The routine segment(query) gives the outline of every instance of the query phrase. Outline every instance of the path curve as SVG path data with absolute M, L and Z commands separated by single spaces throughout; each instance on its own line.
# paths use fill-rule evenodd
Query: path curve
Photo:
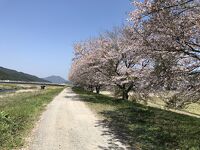
M 116 139 L 111 134 L 106 134 L 108 129 L 106 129 L 98 125 L 99 119 L 93 113 L 79 98 L 70 88 L 67 88 L 61 92 L 48 106 L 46 111 L 42 115 L 40 120 L 37 126 L 34 130 L 31 142 L 28 149 L 33 150 L 126 150 L 125 146 L 124 146 Z

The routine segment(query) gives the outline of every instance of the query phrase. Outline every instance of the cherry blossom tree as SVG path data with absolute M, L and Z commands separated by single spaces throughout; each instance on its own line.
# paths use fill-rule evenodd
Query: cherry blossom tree
M 174 85 L 171 83 L 176 83 L 176 88 L 180 90 L 179 96 L 184 93 L 184 95 L 189 95 L 190 99 L 193 99 L 191 95 L 194 95 L 196 101 L 198 99 L 196 95 L 200 95 L 200 90 L 199 75 L 194 75 L 200 68 L 200 13 L 200 0 L 165 0 L 167 1 L 159 0 L 146 0 L 144 1 L 134 1 L 133 3 L 136 9 L 130 13 L 130 19 L 133 23 L 132 27 L 141 37 L 143 42 L 143 46 L 146 47 L 146 51 L 152 54 L 155 59 L 155 70 L 153 75 L 157 74 L 157 78 L 154 78 L 153 82 L 163 83 L 162 87 L 167 83 L 168 87 Z M 196 82 L 191 82 L 191 79 L 196 80 Z M 189 86 L 190 90 L 187 90 Z
M 114 86 L 118 87 L 121 91 L 122 97 L 124 99 L 128 99 L 128 93 L 132 90 L 136 89 L 139 81 L 147 75 L 149 70 L 148 66 L 149 64 L 149 60 L 141 50 L 140 47 L 141 46 L 137 34 L 134 33 L 134 31 L 127 27 L 120 29 L 114 29 L 113 31 L 105 33 L 99 36 L 100 37 L 91 41 L 87 41 L 83 44 L 77 44 L 75 47 L 76 54 L 74 62 L 74 66 L 72 65 L 75 71 L 70 71 L 75 73 L 70 77 L 73 82 L 73 76 L 78 76 L 80 80 L 75 79 L 76 82 L 80 83 L 80 81 L 88 82 L 94 84 L 100 85 L 100 84 L 108 86 Z
M 165 0 L 167 1 L 159 0 L 145 0 L 144 2 L 138 1 L 134 1 L 134 6 L 138 8 L 130 13 L 130 18 L 134 23 L 133 27 L 143 39 L 143 43 L 152 51 L 157 52 L 161 52 L 162 54 L 167 53 L 178 54 L 180 58 L 187 59 L 194 59 L 189 63 L 192 63 L 190 71 L 192 71 L 200 67 L 200 20 L 200 0 Z
M 75 56 L 71 68 L 69 76 L 69 79 L 76 85 L 78 85 L 88 89 L 91 91 L 93 91 L 95 87 L 96 92 L 99 93 L 100 91 L 101 86 L 102 88 L 103 83 L 102 81 L 104 77 L 104 75 L 99 72 L 98 71 L 94 66 L 96 65 L 96 54 L 97 48 L 96 48 L 98 41 L 97 39 L 92 39 L 94 40 L 89 40 L 84 42 L 78 43 L 74 45 Z
M 143 0 L 145 1 L 134 0 L 133 4 L 135 9 L 130 14 L 131 25 L 120 28 L 117 28 L 109 32 L 104 33 L 95 38 L 82 42 L 78 42 L 74 47 L 74 51 L 75 55 L 69 76 L 71 81 L 75 84 L 84 87 L 93 91 L 95 87 L 97 93 L 99 93 L 101 86 L 113 86 L 119 88 L 123 99 L 128 99 L 129 93 L 131 91 L 150 92 L 154 91 L 169 90 L 167 91 L 176 90 L 177 94 L 172 97 L 169 102 L 177 101 L 179 106 L 184 105 L 190 101 L 189 98 L 193 98 L 193 102 L 200 100 L 200 85 L 199 80 L 200 76 L 199 72 L 200 66 L 200 0 Z
M 112 31 L 113 32 L 107 32 L 104 36 L 104 37 L 107 42 L 103 50 L 101 62 L 103 62 L 99 64 L 104 64 L 103 69 L 104 72 L 109 73 L 106 75 L 108 78 L 109 83 L 118 87 L 122 92 L 122 98 L 124 99 L 128 99 L 128 94 L 131 90 L 135 90 L 138 89 L 141 84 L 139 85 L 138 83 L 147 76 L 149 70 L 149 60 L 145 55 L 140 47 L 140 41 L 138 38 L 137 34 L 134 33 L 134 31 L 127 27 L 124 27 L 124 28 Z M 100 69 L 103 67 L 99 67 Z

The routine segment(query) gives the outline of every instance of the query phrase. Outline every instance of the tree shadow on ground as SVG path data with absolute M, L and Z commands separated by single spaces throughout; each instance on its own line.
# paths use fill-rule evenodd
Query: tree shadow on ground
M 121 145 L 120 140 L 115 138 L 115 136 L 113 136 L 113 135 L 109 130 L 109 129 L 105 127 L 105 126 L 101 126 L 101 123 L 102 120 L 97 120 L 96 123 L 95 127 L 99 127 L 100 125 L 102 130 L 102 127 L 103 127 L 103 132 L 102 136 L 105 137 L 106 135 L 107 143 L 106 145 L 108 146 L 103 145 L 99 145 L 98 148 L 104 150 L 126 150 L 127 148 L 126 146 L 126 149 L 124 145 Z M 69 90 L 64 93 L 68 96 L 65 96 L 65 98 L 70 99 L 74 101 L 81 101 L 82 103 L 84 95 L 81 95 L 81 96 L 77 94 L 76 94 L 72 91 Z M 87 98 L 89 98 L 89 95 L 87 95 Z M 110 136 L 107 136 L 108 135 Z
M 81 98 L 84 101 L 98 105 L 101 105 L 101 107 L 108 105 L 112 106 L 115 109 L 111 110 L 104 110 L 99 112 L 105 119 L 98 121 L 96 125 L 108 129 L 102 134 L 114 135 L 113 139 L 119 139 L 124 145 L 129 145 L 131 150 L 134 149 L 157 150 L 170 149 L 168 150 L 183 149 L 189 149 L 200 150 L 200 119 L 168 111 L 155 108 L 149 107 L 139 104 L 127 101 L 122 101 L 102 95 L 95 94 L 81 91 L 74 90 Z M 108 150 L 107 149 L 102 147 L 103 150 Z

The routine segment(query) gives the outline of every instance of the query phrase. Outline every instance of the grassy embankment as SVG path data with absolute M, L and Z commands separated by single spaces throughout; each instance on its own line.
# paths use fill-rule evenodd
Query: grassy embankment
M 167 109 L 178 113 L 183 113 L 183 115 L 186 111 L 186 113 L 190 113 L 191 115 L 195 114 L 193 115 L 199 115 L 200 117 L 200 103 L 192 103 L 187 105 L 182 109 L 180 109 L 176 110 L 171 108 L 171 109 L 168 108 L 165 101 L 162 97 L 161 94 L 157 94 L 160 96 L 151 96 L 147 99 L 146 100 L 145 102 L 141 100 L 137 101 L 138 103 L 146 105 L 157 108 L 163 109 Z M 137 94 L 131 93 L 130 96 L 130 100 L 133 101 L 136 99 L 137 99 Z M 105 91 L 100 92 L 104 95 L 111 96 L 113 97 L 113 93 L 111 92 Z M 166 98 L 166 94 L 165 92 L 165 96 Z
M 92 93 L 86 92 L 82 90 L 78 89 L 72 89 L 79 95 L 82 100 L 86 102 L 90 108 L 102 117 L 103 119 L 99 124 L 100 126 L 109 127 L 111 133 L 121 140 L 124 144 L 130 145 L 131 148 L 149 150 L 162 150 L 166 149 L 173 150 L 177 149 L 186 150 L 200 150 L 200 119 L 172 112 L 135 103 L 128 101 L 122 101 L 103 95 L 99 95 Z
M 3 150 L 11 149 L 16 148 L 23 146 L 25 140 L 24 139 L 28 134 L 33 127 L 35 122 L 36 121 L 37 121 L 41 113 L 44 109 L 47 104 L 64 88 L 51 88 L 43 91 L 32 92 L 26 93 L 20 93 L 10 96 L 8 96 L 0 98 L 0 149 Z
M 190 104 L 185 108 L 184 109 L 184 110 L 195 114 L 200 115 L 200 104 L 198 103 L 192 103 L 194 104 Z
M 165 101 L 160 97 L 155 96 L 151 96 L 149 100 L 147 100 L 146 105 L 153 107 L 165 109 L 167 109 Z M 192 114 L 199 115 L 200 117 L 200 103 L 193 103 L 186 105 L 183 109 L 175 110 L 176 109 L 171 109 L 171 110 L 176 112 L 177 110 L 177 112 L 180 111 L 187 112 Z M 142 101 L 141 102 L 142 104 Z

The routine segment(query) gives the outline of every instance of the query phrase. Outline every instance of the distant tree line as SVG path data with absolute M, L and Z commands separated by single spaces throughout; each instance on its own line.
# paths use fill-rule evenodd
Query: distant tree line
M 131 91 L 137 92 L 142 94 L 146 94 L 163 91 L 175 91 L 168 101 L 169 105 L 176 107 L 182 107 L 191 102 L 199 102 L 200 98 L 200 0 L 144 0 L 144 2 L 140 1 L 133 1 L 134 9 L 129 16 L 130 24 L 101 34 L 97 37 L 81 42 L 76 43 L 74 46 L 74 50 L 75 56 L 70 70 L 69 78 L 74 84 L 92 91 L 95 89 L 98 94 L 102 87 L 109 87 L 111 86 L 117 88 L 123 99 L 128 99 L 129 93 Z

